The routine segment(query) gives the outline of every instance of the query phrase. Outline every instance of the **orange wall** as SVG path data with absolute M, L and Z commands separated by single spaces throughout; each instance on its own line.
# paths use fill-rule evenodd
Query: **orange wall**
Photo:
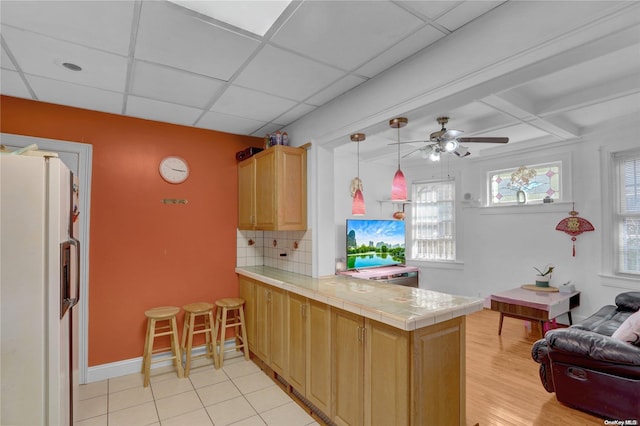
M 237 189 L 235 152 L 249 146 L 261 146 L 261 139 L 98 112 L 9 97 L 0 96 L 0 128 L 1 132 L 93 144 L 89 262 L 89 367 L 142 356 L 146 323 L 143 311 L 155 306 L 173 305 L 178 306 L 197 301 L 210 301 L 239 294 L 235 269 L 236 257 Z M 166 183 L 159 176 L 158 163 L 166 155 L 176 155 L 185 158 L 190 166 L 190 178 L 180 186 Z M 166 205 L 160 202 L 165 198 L 188 199 L 188 205 Z

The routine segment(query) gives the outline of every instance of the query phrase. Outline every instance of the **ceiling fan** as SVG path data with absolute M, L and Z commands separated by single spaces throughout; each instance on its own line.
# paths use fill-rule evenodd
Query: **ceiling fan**
M 400 143 L 425 142 L 430 142 L 429 144 L 408 153 L 402 157 L 406 157 L 421 150 L 423 157 L 428 158 L 432 161 L 439 161 L 441 153 L 451 153 L 460 157 L 464 157 L 470 155 L 469 149 L 461 144 L 466 143 L 508 143 L 509 138 L 505 137 L 459 137 L 464 132 L 457 130 L 449 130 L 444 127 L 449 122 L 449 117 L 442 116 L 437 118 L 437 122 L 442 126 L 441 130 L 431 133 L 429 141 L 409 141 Z

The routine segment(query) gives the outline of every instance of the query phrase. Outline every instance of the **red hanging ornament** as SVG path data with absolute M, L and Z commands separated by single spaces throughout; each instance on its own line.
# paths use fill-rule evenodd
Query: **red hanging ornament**
M 595 230 L 594 226 L 587 220 L 583 218 L 578 216 L 578 212 L 574 208 L 574 204 L 572 209 L 569 213 L 570 216 L 561 220 L 557 225 L 555 229 L 566 233 L 571 235 L 571 239 L 573 243 L 573 250 L 572 254 L 575 258 L 576 251 L 575 246 L 576 237 L 584 232 L 591 231 Z

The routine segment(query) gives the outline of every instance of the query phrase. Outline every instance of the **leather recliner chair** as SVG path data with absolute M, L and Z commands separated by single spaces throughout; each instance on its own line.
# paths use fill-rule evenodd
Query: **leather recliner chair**
M 615 300 L 616 306 L 607 305 L 579 324 L 547 332 L 544 338 L 535 342 L 532 348 L 532 358 L 540 364 L 539 371 L 543 386 L 549 392 L 555 392 L 558 401 L 582 410 L 590 412 L 605 418 L 619 420 L 640 420 L 640 347 L 610 337 L 629 316 L 640 309 L 640 292 L 626 292 L 618 295 Z

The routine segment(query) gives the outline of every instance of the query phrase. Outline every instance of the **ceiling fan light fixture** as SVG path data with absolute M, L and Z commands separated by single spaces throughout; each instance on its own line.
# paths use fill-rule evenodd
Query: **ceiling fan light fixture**
M 440 153 L 435 149 L 433 149 L 429 155 L 429 160 L 434 162 L 438 162 L 440 159 Z
M 458 148 L 458 144 L 457 140 L 453 139 L 451 140 L 449 140 L 444 143 L 444 149 L 445 151 L 450 153 L 454 152 Z

